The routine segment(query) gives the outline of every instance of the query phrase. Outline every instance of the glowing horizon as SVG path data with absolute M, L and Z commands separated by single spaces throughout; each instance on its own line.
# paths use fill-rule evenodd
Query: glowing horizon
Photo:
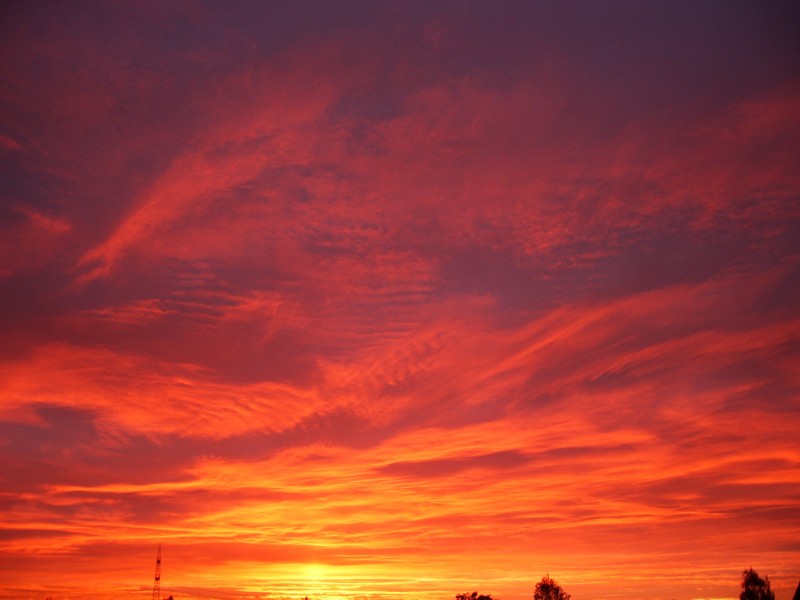
M 794 10 L 785 5 L 711 3 L 305 2 L 19 4 L 3 11 L 0 155 L 3 161 L 0 388 L 0 598 L 150 598 L 158 543 L 163 547 L 162 597 L 338 600 L 447 600 L 474 589 L 502 600 L 530 600 L 535 583 L 549 573 L 577 600 L 734 600 L 743 568 L 768 575 L 779 600 L 789 600 L 800 578 L 800 74 Z

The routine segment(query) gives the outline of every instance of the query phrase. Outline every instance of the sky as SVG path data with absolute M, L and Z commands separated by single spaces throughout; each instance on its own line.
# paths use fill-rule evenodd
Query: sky
M 743 569 L 769 576 L 779 600 L 789 600 L 800 575 L 800 12 L 792 3 L 751 1 L 410 1 L 50 2 L 4 2 L 0 19 L 0 599 L 151 598 L 158 545 L 162 546 L 161 594 L 179 599 L 444 600 L 473 589 L 503 600 L 530 600 L 536 582 L 549 573 L 577 600 L 737 599 Z

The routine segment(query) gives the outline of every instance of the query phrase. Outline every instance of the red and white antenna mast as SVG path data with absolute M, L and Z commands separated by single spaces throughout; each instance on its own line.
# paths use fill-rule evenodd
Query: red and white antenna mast
M 156 562 L 154 583 L 152 596 L 153 600 L 160 600 L 160 590 L 161 568 L 161 544 L 159 544 Z

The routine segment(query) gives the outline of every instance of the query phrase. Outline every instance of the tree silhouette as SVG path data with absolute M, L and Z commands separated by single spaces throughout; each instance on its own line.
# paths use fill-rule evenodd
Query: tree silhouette
M 551 578 L 548 573 L 539 583 L 536 584 L 533 596 L 534 600 L 570 600 L 571 595 L 565 592 L 557 582 Z
M 470 594 L 468 593 L 458 594 L 455 596 L 456 600 L 494 600 L 490 594 L 488 595 L 480 594 L 480 596 L 477 592 L 473 592 Z
M 770 589 L 770 584 L 768 576 L 763 579 L 761 579 L 756 571 L 751 567 L 750 569 L 743 571 L 743 576 L 741 585 L 742 590 L 739 596 L 740 600 L 775 600 L 774 594 Z

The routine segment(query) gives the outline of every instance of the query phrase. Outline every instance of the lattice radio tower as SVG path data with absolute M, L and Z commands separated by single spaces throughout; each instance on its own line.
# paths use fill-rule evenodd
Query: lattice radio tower
M 160 600 L 160 590 L 161 568 L 161 544 L 159 544 L 158 549 L 156 562 L 154 582 L 152 600 Z

